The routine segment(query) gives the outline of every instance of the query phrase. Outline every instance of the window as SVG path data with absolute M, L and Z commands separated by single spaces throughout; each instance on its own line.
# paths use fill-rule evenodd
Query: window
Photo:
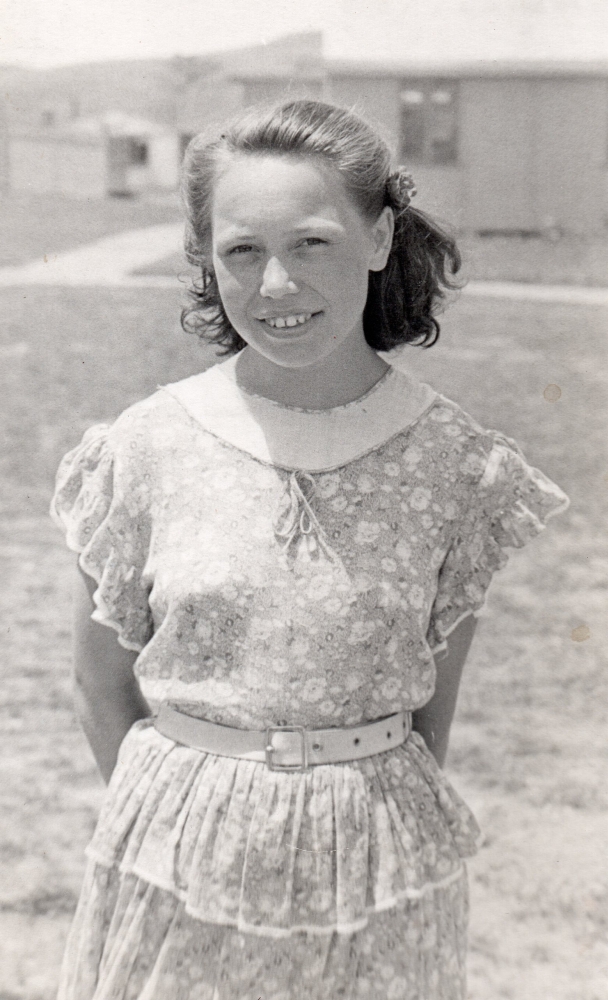
M 401 158 L 405 163 L 446 164 L 455 163 L 457 159 L 457 86 L 454 82 L 431 80 L 418 82 L 412 81 L 403 83 L 400 96 Z
M 146 165 L 148 161 L 148 147 L 146 142 L 136 139 L 131 139 L 130 144 L 130 156 L 129 154 L 130 163 L 134 165 Z

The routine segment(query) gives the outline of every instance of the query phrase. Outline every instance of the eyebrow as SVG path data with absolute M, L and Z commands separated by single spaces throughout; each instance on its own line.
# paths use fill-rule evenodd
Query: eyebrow
M 292 228 L 291 232 L 295 234 L 299 234 L 312 231 L 330 231 L 338 234 L 344 232 L 344 227 L 340 224 L 329 220 L 325 220 L 310 218 Z M 218 239 L 218 246 L 225 246 L 235 241 L 252 240 L 259 238 L 249 229 L 241 229 L 234 227 L 224 232 Z
M 343 232 L 344 228 L 341 224 L 330 220 L 315 219 L 314 217 L 307 220 L 294 228 L 293 232 L 302 232 L 314 229 L 331 230 L 337 232 Z

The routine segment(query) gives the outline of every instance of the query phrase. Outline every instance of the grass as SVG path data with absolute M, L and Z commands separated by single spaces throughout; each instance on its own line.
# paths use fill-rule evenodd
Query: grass
M 154 199 L 107 198 L 103 199 L 72 199 L 56 195 L 31 195 L 12 193 L 0 193 L 0 267 L 17 265 L 74 248 L 80 245 L 133 228 L 180 221 L 176 197 L 170 196 Z
M 482 236 L 468 234 L 461 239 L 464 263 L 464 272 L 468 279 L 498 281 L 518 281 L 528 283 L 568 284 L 592 286 L 604 286 L 608 284 L 608 231 L 601 235 L 587 238 L 570 235 L 558 236 L 554 239 L 540 236 Z
M 442 341 L 430 351 L 410 349 L 404 359 L 412 370 L 458 401 L 483 423 L 517 437 L 530 459 L 552 475 L 571 495 L 572 507 L 497 577 L 466 668 L 449 759 L 450 776 L 477 813 L 486 834 L 486 845 L 471 865 L 470 1000 L 603 1000 L 608 976 L 608 876 L 604 849 L 608 840 L 606 618 L 608 547 L 605 533 L 608 472 L 606 433 L 606 313 L 602 309 L 462 298 L 446 316 Z M 212 362 L 212 353 L 178 331 L 179 293 L 165 290 L 27 288 L 1 290 L 4 325 L 0 340 L 4 451 L 0 527 L 0 613 L 4 631 L 3 682 L 0 710 L 6 750 L 1 758 L 0 889 L 0 1000 L 51 1000 L 63 945 L 80 884 L 84 847 L 94 826 L 102 789 L 88 748 L 72 714 L 70 686 L 70 582 L 73 560 L 46 514 L 54 470 L 62 453 L 96 420 L 113 418 L 127 404 Z M 547 384 L 559 385 L 562 397 L 553 404 L 542 395 Z M 50 220 L 40 227 L 53 240 Z
M 0 385 L 8 405 L 0 418 L 5 445 L 1 467 L 3 485 L 0 489 L 0 503 L 6 514 L 44 515 L 58 457 L 75 442 L 88 424 L 117 416 L 124 406 L 153 391 L 159 382 L 172 382 L 210 363 L 213 355 L 195 337 L 185 335 L 179 327 L 180 294 L 154 289 L 135 292 L 126 289 L 46 288 L 34 287 L 3 289 L 5 323 L 0 351 L 5 362 L 0 373 Z

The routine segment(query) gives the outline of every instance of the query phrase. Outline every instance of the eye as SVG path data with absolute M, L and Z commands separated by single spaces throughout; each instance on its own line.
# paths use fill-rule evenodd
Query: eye
M 307 237 L 302 240 L 300 245 L 307 246 L 323 245 L 327 243 L 327 241 L 319 237 Z
M 248 244 L 241 244 L 232 248 L 228 251 L 229 255 L 247 254 L 251 252 L 255 249 L 252 245 Z

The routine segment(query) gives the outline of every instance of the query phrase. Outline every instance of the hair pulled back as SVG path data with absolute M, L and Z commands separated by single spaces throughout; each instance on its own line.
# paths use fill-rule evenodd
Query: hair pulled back
M 322 157 L 339 172 L 349 195 L 365 219 L 375 221 L 385 206 L 391 205 L 395 218 L 395 233 L 387 264 L 381 272 L 370 272 L 367 300 L 363 317 L 364 334 L 370 347 L 385 351 L 404 343 L 431 346 L 439 336 L 440 327 L 435 314 L 447 290 L 458 286 L 448 277 L 458 272 L 461 260 L 455 241 L 425 214 L 398 196 L 398 185 L 391 184 L 391 153 L 385 142 L 366 122 L 351 112 L 323 102 L 297 99 L 270 110 L 255 110 L 229 124 L 220 137 L 209 139 L 204 133 L 195 137 L 188 146 L 184 163 L 182 191 L 187 220 L 185 248 L 189 262 L 201 269 L 189 288 L 190 303 L 182 310 L 182 328 L 224 347 L 231 354 L 246 346 L 224 311 L 211 262 L 211 210 L 214 180 L 219 167 L 235 154 L 282 155 Z

